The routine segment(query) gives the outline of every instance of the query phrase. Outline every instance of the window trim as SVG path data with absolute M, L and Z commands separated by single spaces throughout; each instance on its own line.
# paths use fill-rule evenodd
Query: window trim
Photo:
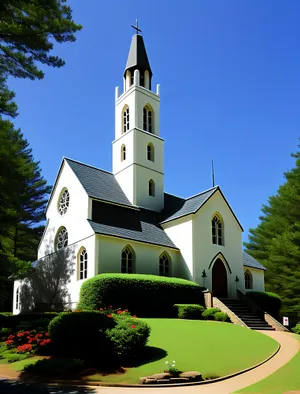
M 125 134 L 128 130 L 129 132 L 130 122 L 130 115 L 129 106 L 127 104 L 123 107 L 122 114 L 122 134 Z
M 78 280 L 82 280 L 87 279 L 88 267 L 88 254 L 86 248 L 82 247 L 79 252 L 78 255 Z M 81 260 L 81 258 L 83 255 L 84 253 L 85 255 Z
M 147 157 L 147 160 L 154 162 L 154 146 L 151 142 L 147 144 L 147 149 L 146 153 Z
M 148 195 L 152 197 L 155 197 L 155 181 L 154 183 L 153 179 L 150 179 L 148 183 Z
M 126 245 L 122 250 L 121 253 L 121 273 L 126 273 L 128 274 L 135 273 L 135 254 L 133 249 L 130 245 Z M 130 267 L 129 265 L 130 262 Z
M 248 290 L 252 290 L 253 288 L 253 276 L 251 272 L 247 269 L 244 273 L 244 277 L 245 289 Z M 246 279 L 246 277 L 247 275 L 249 279 Z M 248 283 L 248 287 L 247 285 Z
M 149 104 L 148 104 L 143 107 L 143 130 L 148 132 L 152 134 L 154 134 L 154 112 L 152 108 Z
M 159 276 L 171 277 L 171 259 L 168 253 L 166 252 L 164 252 L 160 255 L 159 260 Z M 167 264 L 167 271 L 166 268 L 166 262 Z
M 224 222 L 221 215 L 218 213 L 214 213 L 212 216 L 211 222 L 211 226 L 212 244 L 220 246 L 224 246 Z
M 127 154 L 126 149 L 126 145 L 124 144 L 122 144 L 121 149 L 121 161 L 125 161 L 126 159 L 126 152 Z

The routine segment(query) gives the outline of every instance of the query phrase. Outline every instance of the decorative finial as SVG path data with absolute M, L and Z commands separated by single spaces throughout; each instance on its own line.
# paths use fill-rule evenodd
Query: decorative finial
M 212 186 L 215 187 L 215 182 L 214 167 L 214 163 L 212 159 Z
M 139 32 L 143 32 L 139 29 L 138 24 L 138 19 L 136 19 L 136 26 L 132 25 L 130 26 L 136 30 L 136 34 L 139 34 Z

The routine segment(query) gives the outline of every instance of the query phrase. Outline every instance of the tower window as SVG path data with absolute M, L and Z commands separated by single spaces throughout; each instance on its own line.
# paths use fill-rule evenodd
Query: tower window
M 170 259 L 165 251 L 160 257 L 159 260 L 159 275 L 162 276 L 170 276 Z
M 86 249 L 83 249 L 80 254 L 78 263 L 79 265 L 78 274 L 78 278 L 79 280 L 86 279 L 87 277 L 87 269 L 88 257 Z
M 140 86 L 144 87 L 145 85 L 145 81 L 144 74 L 142 71 L 140 74 Z
M 123 144 L 121 148 L 121 161 L 127 160 L 126 159 L 126 146 Z
M 128 106 L 124 108 L 123 113 L 123 133 L 127 133 L 125 132 L 129 130 L 129 108 Z
M 149 106 L 145 106 L 143 109 L 143 130 L 147 131 L 151 133 L 153 132 L 152 124 L 153 122 L 153 113 Z
M 16 309 L 18 310 L 20 307 L 20 287 L 18 287 L 16 291 Z
M 220 245 L 224 245 L 224 230 L 222 221 L 218 214 L 216 214 L 213 216 L 212 223 L 212 240 L 213 244 Z
M 153 196 L 154 198 L 155 194 L 155 184 L 153 180 L 152 179 L 149 181 L 148 188 L 149 196 Z
M 130 246 L 126 246 L 123 250 L 121 256 L 121 273 L 133 273 L 134 271 L 134 256 L 133 251 Z
M 152 143 L 149 143 L 147 146 L 147 159 L 151 161 L 154 161 L 154 147 Z

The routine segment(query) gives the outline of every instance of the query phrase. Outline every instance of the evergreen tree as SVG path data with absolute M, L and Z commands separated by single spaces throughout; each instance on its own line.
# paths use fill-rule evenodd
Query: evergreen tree
M 72 11 L 70 7 L 65 4 L 67 0 L 1 0 L 0 5 L 0 72 L 6 76 L 11 75 L 15 77 L 22 78 L 39 79 L 43 78 L 44 74 L 37 66 L 36 63 L 40 63 L 54 67 L 62 67 L 65 63 L 60 57 L 48 55 L 53 48 L 53 42 L 61 43 L 75 41 L 75 37 L 74 33 L 83 27 L 76 24 L 72 19 Z
M 17 106 L 15 102 L 13 100 L 15 96 L 15 93 L 9 90 L 7 85 L 6 83 L 6 79 L 3 74 L 0 74 L 0 115 L 1 113 L 4 115 L 12 117 L 16 117 L 17 115 Z
M 296 159 L 296 167 L 284 174 L 286 181 L 278 190 L 276 195 L 269 198 L 268 203 L 262 207 L 263 215 L 259 218 L 261 222 L 255 229 L 250 229 L 249 242 L 245 243 L 246 251 L 263 264 L 267 269 L 265 276 L 267 289 L 276 293 L 282 297 L 283 304 L 282 313 L 288 315 L 293 321 L 300 320 L 300 152 L 291 155 Z
M 9 121 L 0 120 L 0 235 L 0 292 L 8 293 L 8 280 L 23 274 L 30 265 L 28 262 L 36 260 L 36 251 L 43 229 L 41 224 L 44 219 L 44 212 L 48 195 L 51 189 L 43 178 L 39 167 L 39 163 L 34 161 L 33 155 L 28 143 L 24 138 L 20 130 L 15 130 L 13 124 Z

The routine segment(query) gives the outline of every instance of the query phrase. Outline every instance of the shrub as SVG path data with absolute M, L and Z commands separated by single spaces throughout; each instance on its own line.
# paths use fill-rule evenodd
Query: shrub
M 183 279 L 163 277 L 152 275 L 128 274 L 100 274 L 84 282 L 81 287 L 78 309 L 83 310 L 97 310 L 101 307 L 104 308 L 108 305 L 111 305 L 123 308 L 128 308 L 131 313 L 147 317 L 172 316 L 176 316 L 176 308 L 174 308 L 174 303 L 189 304 L 204 304 L 202 290 L 204 289 L 197 284 Z
M 215 320 L 215 319 L 214 315 L 219 312 L 220 312 L 222 311 L 218 308 L 210 308 L 206 309 L 202 314 L 202 317 L 207 320 Z
M 90 361 L 96 362 L 100 365 L 104 363 L 107 365 L 114 362 L 117 358 L 122 359 L 136 354 L 143 348 L 147 341 L 150 331 L 150 329 L 146 323 L 128 315 L 108 314 L 106 312 L 88 311 L 83 312 L 63 313 L 53 319 L 49 325 L 49 334 L 52 341 L 52 347 L 54 354 L 66 357 L 72 357 Z
M 5 317 L 0 319 L 0 327 L 10 328 L 14 331 L 25 330 L 44 330 L 46 331 L 50 321 L 55 317 L 59 315 L 59 313 L 53 312 L 46 313 L 29 313 L 10 316 Z
M 10 316 L 13 316 L 13 313 L 11 312 L 0 312 L 0 319 L 3 318 Z
M 218 321 L 229 322 L 230 320 L 228 315 L 226 314 L 228 313 L 222 312 L 217 312 L 213 315 L 215 320 Z
M 4 327 L 0 329 L 0 342 L 6 340 L 7 337 L 11 334 L 12 330 L 10 328 L 6 328 Z
M 17 354 L 11 353 L 13 354 L 7 354 L 6 353 L 5 358 L 9 364 L 10 363 L 21 361 L 29 357 L 31 355 L 27 354 Z
M 291 329 L 294 333 L 299 334 L 300 334 L 300 322 L 296 324 L 296 326 Z
M 178 310 L 178 318 L 185 319 L 195 319 L 199 320 L 203 319 L 202 313 L 206 310 L 203 306 L 195 304 L 175 304 L 175 308 L 176 306 Z
M 278 318 L 279 313 L 281 306 L 281 299 L 277 294 L 270 292 L 256 292 L 252 291 L 254 292 L 247 292 L 246 295 L 251 300 L 264 311 L 269 313 L 271 315 L 276 318 Z
M 82 369 L 84 365 L 84 361 L 77 359 L 59 359 L 53 358 L 55 359 L 45 359 L 37 361 L 35 364 L 30 364 L 25 366 L 24 369 L 25 372 L 37 376 L 44 376 L 53 378 L 60 377 L 67 377 L 71 378 L 73 377 L 77 377 L 78 374 Z
M 108 329 L 106 333 L 111 343 L 113 355 L 114 356 L 124 359 L 132 358 L 139 354 L 143 349 L 147 342 L 148 338 L 150 334 L 150 328 L 148 324 L 140 320 L 131 317 L 125 316 L 113 316 L 116 323 L 115 327 L 111 329 Z

